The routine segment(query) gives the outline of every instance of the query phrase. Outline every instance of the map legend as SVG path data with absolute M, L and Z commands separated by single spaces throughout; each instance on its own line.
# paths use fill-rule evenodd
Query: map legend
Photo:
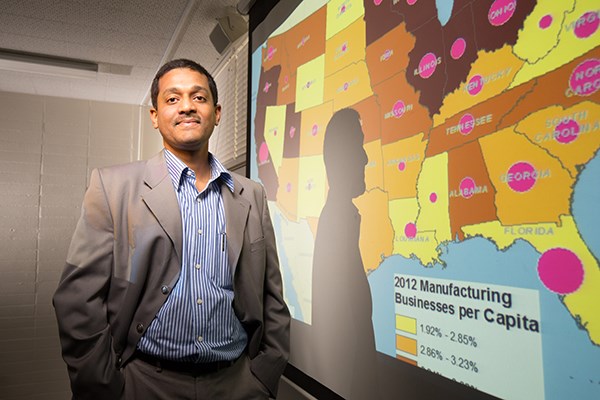
M 544 385 L 542 363 L 542 344 L 539 330 L 540 316 L 538 293 L 533 290 L 468 282 L 461 282 L 396 274 L 394 278 L 395 288 L 396 326 L 396 348 L 397 358 L 438 373 L 481 390 L 492 392 L 504 398 L 513 398 L 523 385 L 528 385 L 528 399 L 544 399 Z M 516 361 L 527 358 L 530 367 L 526 370 L 513 367 Z

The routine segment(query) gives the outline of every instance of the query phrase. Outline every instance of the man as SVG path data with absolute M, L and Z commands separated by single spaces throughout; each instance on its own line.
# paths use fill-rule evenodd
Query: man
M 152 159 L 93 171 L 85 197 L 80 218 L 69 249 L 66 265 L 53 300 L 57 316 L 64 360 L 67 364 L 74 399 L 265 399 L 276 394 L 279 379 L 286 365 L 289 351 L 289 313 L 282 296 L 282 287 L 274 236 L 264 189 L 255 182 L 228 172 L 208 151 L 208 141 L 221 116 L 215 81 L 203 67 L 189 60 L 174 60 L 164 65 L 153 80 L 151 120 L 163 137 L 164 150 Z

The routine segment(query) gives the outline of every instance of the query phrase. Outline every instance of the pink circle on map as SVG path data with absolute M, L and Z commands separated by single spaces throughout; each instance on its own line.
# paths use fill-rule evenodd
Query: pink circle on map
M 289 133 L 289 137 L 292 138 L 295 136 L 296 129 L 293 125 L 292 127 L 290 127 Z
M 514 13 L 516 9 L 517 4 L 517 0 L 495 0 L 492 4 L 489 10 L 488 15 L 488 19 L 491 25 L 495 26 L 499 26 L 503 25 L 510 20 Z
M 412 6 L 413 5 L 418 1 L 416 0 L 406 0 L 407 4 Z
M 467 113 L 461 117 L 461 118 L 459 122 L 459 129 L 461 134 L 466 136 L 467 135 L 472 131 L 475 125 L 474 123 L 475 119 L 474 118 L 471 114 Z
M 577 37 L 581 39 L 589 37 L 597 31 L 600 23 L 600 17 L 596 11 L 589 11 L 584 14 L 577 20 L 576 25 L 574 29 L 574 33 Z
M 407 223 L 404 230 L 405 236 L 408 238 L 415 238 L 417 233 L 416 225 L 413 223 Z
M 424 55 L 421 60 L 419 64 L 420 76 L 425 79 L 429 78 L 435 72 L 437 65 L 437 57 L 431 52 Z
M 456 60 L 457 60 L 462 57 L 466 49 L 466 42 L 464 38 L 460 37 L 455 40 L 451 47 L 450 53 L 452 58 Z
M 404 171 L 406 168 L 406 163 L 403 161 L 401 161 L 398 165 L 398 170 L 400 171 Z
M 437 194 L 434 192 L 432 192 L 429 197 L 430 202 L 432 203 L 436 203 L 438 198 Z
M 374 0 L 374 4 L 377 6 L 379 6 L 382 2 L 384 0 Z
M 584 61 L 574 68 L 569 80 L 569 86 L 574 93 L 580 96 L 588 96 L 596 92 L 600 87 L 600 79 L 598 79 L 598 75 L 600 75 L 600 59 L 592 58 Z
M 392 113 L 395 118 L 399 118 L 404 114 L 405 110 L 405 105 L 403 101 L 399 100 L 394 104 L 392 111 Z
M 316 124 L 314 124 L 312 128 L 312 135 L 315 136 L 318 134 L 318 125 Z
M 513 164 L 509 169 L 507 175 L 507 181 L 508 185 L 513 191 L 521 193 L 529 191 L 535 184 L 537 179 L 537 173 L 534 167 L 528 162 L 520 161 Z
M 562 144 L 567 144 L 572 142 L 577 139 L 580 132 L 580 127 L 578 123 L 572 119 L 567 120 L 557 125 L 554 134 L 556 141 Z
M 269 60 L 271 60 L 274 55 L 275 51 L 275 50 L 271 45 L 268 49 L 267 58 Z
M 268 147 L 265 141 L 260 145 L 259 152 L 259 161 L 261 164 L 266 162 L 268 160 L 269 154 Z
M 344 91 L 347 91 L 349 86 L 350 85 L 346 82 L 343 87 Z
M 482 89 L 484 85 L 483 77 L 481 75 L 477 74 L 472 77 L 467 85 L 467 90 L 470 95 L 474 96 L 478 94 Z
M 470 177 L 466 177 L 461 180 L 459 187 L 462 197 L 467 199 L 473 196 L 475 188 L 475 181 Z
M 273 130 L 273 136 L 277 136 L 277 130 L 275 130 L 277 129 Z
M 540 19 L 539 23 L 539 27 L 542 29 L 546 29 L 552 25 L 553 19 L 552 15 L 548 14 L 547 14 Z
M 584 278 L 584 271 L 582 262 L 577 255 L 568 249 L 560 248 L 553 248 L 543 253 L 538 261 L 538 275 L 543 284 L 551 291 L 558 294 L 569 294 L 578 290 L 583 282 Z
M 286 190 L 288 193 L 291 192 L 292 188 L 292 186 L 291 182 L 288 182 L 286 186 Z

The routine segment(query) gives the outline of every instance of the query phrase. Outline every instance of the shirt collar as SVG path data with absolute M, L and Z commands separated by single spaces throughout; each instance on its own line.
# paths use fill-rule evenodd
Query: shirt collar
M 180 159 L 167 149 L 165 147 L 164 154 L 166 163 L 169 174 L 175 189 L 178 190 L 180 186 L 183 174 L 189 169 L 186 164 L 181 161 Z M 208 156 L 211 175 L 210 182 L 220 179 L 229 189 L 233 194 L 234 190 L 234 184 L 233 179 L 230 173 L 218 160 L 213 154 L 209 152 Z

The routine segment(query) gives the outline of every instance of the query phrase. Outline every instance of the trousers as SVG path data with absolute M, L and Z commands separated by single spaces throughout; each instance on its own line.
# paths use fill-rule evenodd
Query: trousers
M 205 374 L 188 374 L 155 366 L 139 359 L 133 359 L 124 368 L 125 383 L 124 394 L 125 400 L 269 400 L 269 393 L 267 389 L 252 373 L 250 369 L 250 360 L 246 355 L 242 355 L 234 364 L 227 368 Z

